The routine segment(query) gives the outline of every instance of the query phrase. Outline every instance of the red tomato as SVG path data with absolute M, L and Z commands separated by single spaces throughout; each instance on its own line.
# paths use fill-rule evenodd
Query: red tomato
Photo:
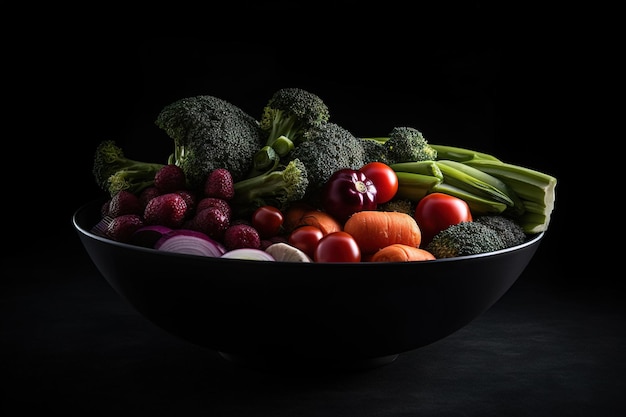
M 291 232 L 288 238 L 288 243 L 296 247 L 301 250 L 313 259 L 315 249 L 324 235 L 321 229 L 317 227 L 308 225 L 298 227 Z
M 420 228 L 422 235 L 421 247 L 425 247 L 438 232 L 450 226 L 461 222 L 473 220 L 469 206 L 465 201 L 457 197 L 442 193 L 431 193 L 420 199 L 416 207 L 414 216 Z
M 337 231 L 325 235 L 318 243 L 315 249 L 313 258 L 315 262 L 361 262 L 361 253 L 358 245 L 353 237 L 349 233 L 342 231 Z
M 395 195 L 399 186 L 398 178 L 396 172 L 387 164 L 380 162 L 370 162 L 359 169 L 359 171 L 364 173 L 367 178 L 371 179 L 375 186 L 377 191 L 376 196 L 376 203 L 381 204 L 390 201 Z
M 284 217 L 282 212 L 276 207 L 267 205 L 257 208 L 252 215 L 251 220 L 252 225 L 257 231 L 262 239 L 276 236 L 280 231 L 283 224 Z

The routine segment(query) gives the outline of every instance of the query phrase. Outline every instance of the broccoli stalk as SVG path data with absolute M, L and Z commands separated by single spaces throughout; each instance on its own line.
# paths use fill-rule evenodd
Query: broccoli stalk
M 282 166 L 278 161 L 265 173 L 238 181 L 234 183 L 234 196 L 230 203 L 236 216 L 243 218 L 247 217 L 259 207 L 266 205 L 271 205 L 284 211 L 290 203 L 300 200 L 304 197 L 308 184 L 306 167 L 297 158 Z
M 327 106 L 320 97 L 308 91 L 298 88 L 282 88 L 275 92 L 264 107 L 259 126 L 266 136 L 266 145 L 272 146 L 279 137 L 284 136 L 292 141 L 296 145 L 302 140 L 304 132 L 308 129 L 321 123 L 329 121 L 329 111 Z
M 111 196 L 122 190 L 126 190 L 136 194 L 140 192 L 144 189 L 154 184 L 154 175 L 166 164 L 139 161 L 131 159 L 125 156 L 122 148 L 117 145 L 113 140 L 104 140 L 97 146 L 94 157 L 92 172 L 98 185 Z

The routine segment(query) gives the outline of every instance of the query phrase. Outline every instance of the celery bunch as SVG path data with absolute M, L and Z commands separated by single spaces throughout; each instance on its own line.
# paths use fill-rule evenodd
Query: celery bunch
M 458 197 L 466 201 L 473 213 L 478 215 L 491 214 L 505 214 L 517 220 L 527 234 L 533 234 L 545 231 L 548 227 L 555 202 L 555 190 L 557 182 L 555 177 L 532 169 L 504 162 L 491 155 L 464 148 L 440 145 L 430 145 L 439 152 L 436 160 L 397 163 L 390 165 L 398 175 L 399 185 L 397 197 L 417 201 L 431 192 L 441 192 Z

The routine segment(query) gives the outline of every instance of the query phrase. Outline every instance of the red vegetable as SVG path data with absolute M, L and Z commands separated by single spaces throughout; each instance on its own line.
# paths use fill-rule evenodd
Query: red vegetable
M 367 178 L 371 179 L 376 189 L 376 201 L 378 205 L 390 201 L 395 195 L 399 186 L 399 181 L 396 172 L 388 165 L 384 163 L 375 161 L 367 164 L 360 168 L 359 170 L 365 174 Z
M 148 225 L 139 228 L 132 234 L 130 238 L 129 243 L 140 246 L 144 247 L 153 248 L 157 241 L 164 235 L 172 231 L 172 229 L 166 226 L 158 225 Z
M 450 195 L 442 193 L 431 193 L 420 199 L 416 207 L 414 216 L 422 234 L 421 247 L 426 247 L 432 238 L 439 232 L 454 224 L 466 221 L 472 221 L 472 215 L 468 204 L 460 198 Z
M 323 231 L 318 227 L 310 225 L 306 225 L 295 228 L 288 236 L 288 243 L 304 252 L 308 257 L 313 258 L 315 249 L 324 235 Z
M 162 236 L 155 244 L 155 249 L 172 252 L 197 255 L 213 257 L 219 257 L 226 252 L 225 248 L 222 244 L 203 233 L 198 231 L 186 229 L 173 229 L 172 231 Z
M 314 252 L 314 262 L 361 262 L 361 251 L 356 241 L 349 233 L 342 231 L 337 231 L 324 236 L 318 243 Z
M 251 219 L 251 224 L 258 232 L 262 239 L 266 239 L 278 235 L 282 228 L 284 219 L 283 213 L 276 207 L 268 205 L 264 205 L 256 209 L 253 213 Z
M 376 200 L 377 190 L 372 180 L 367 177 L 364 173 L 357 170 L 347 169 L 342 169 L 335 172 L 324 185 L 321 194 L 321 203 L 324 210 L 343 223 L 350 215 L 363 210 L 375 210 L 377 206 Z

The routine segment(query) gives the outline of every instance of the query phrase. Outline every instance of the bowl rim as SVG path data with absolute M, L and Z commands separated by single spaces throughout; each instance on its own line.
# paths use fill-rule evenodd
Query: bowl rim
M 93 233 L 81 225 L 78 219 L 80 213 L 99 203 L 102 203 L 102 199 L 95 199 L 83 204 L 73 212 L 71 220 L 73 226 L 76 231 L 84 236 L 102 243 L 125 249 L 133 250 L 150 254 L 156 254 L 179 258 L 202 259 L 206 259 L 206 262 L 241 263 L 259 264 L 258 260 L 239 259 L 223 258 L 181 253 L 162 251 L 152 248 L 144 247 L 127 243 L 115 241 Z M 539 243 L 545 235 L 545 230 L 532 235 L 530 235 L 524 243 L 495 251 L 449 258 L 442 258 L 431 260 L 404 262 L 397 261 L 389 262 L 376 262 L 376 264 L 425 264 L 453 262 L 490 257 L 517 251 L 521 250 L 529 246 Z M 330 263 L 312 262 L 303 262 L 271 261 L 272 264 L 287 264 L 291 265 L 301 263 L 305 264 L 324 265 L 349 265 L 353 267 L 359 265 L 372 265 L 372 262 L 334 262 Z

